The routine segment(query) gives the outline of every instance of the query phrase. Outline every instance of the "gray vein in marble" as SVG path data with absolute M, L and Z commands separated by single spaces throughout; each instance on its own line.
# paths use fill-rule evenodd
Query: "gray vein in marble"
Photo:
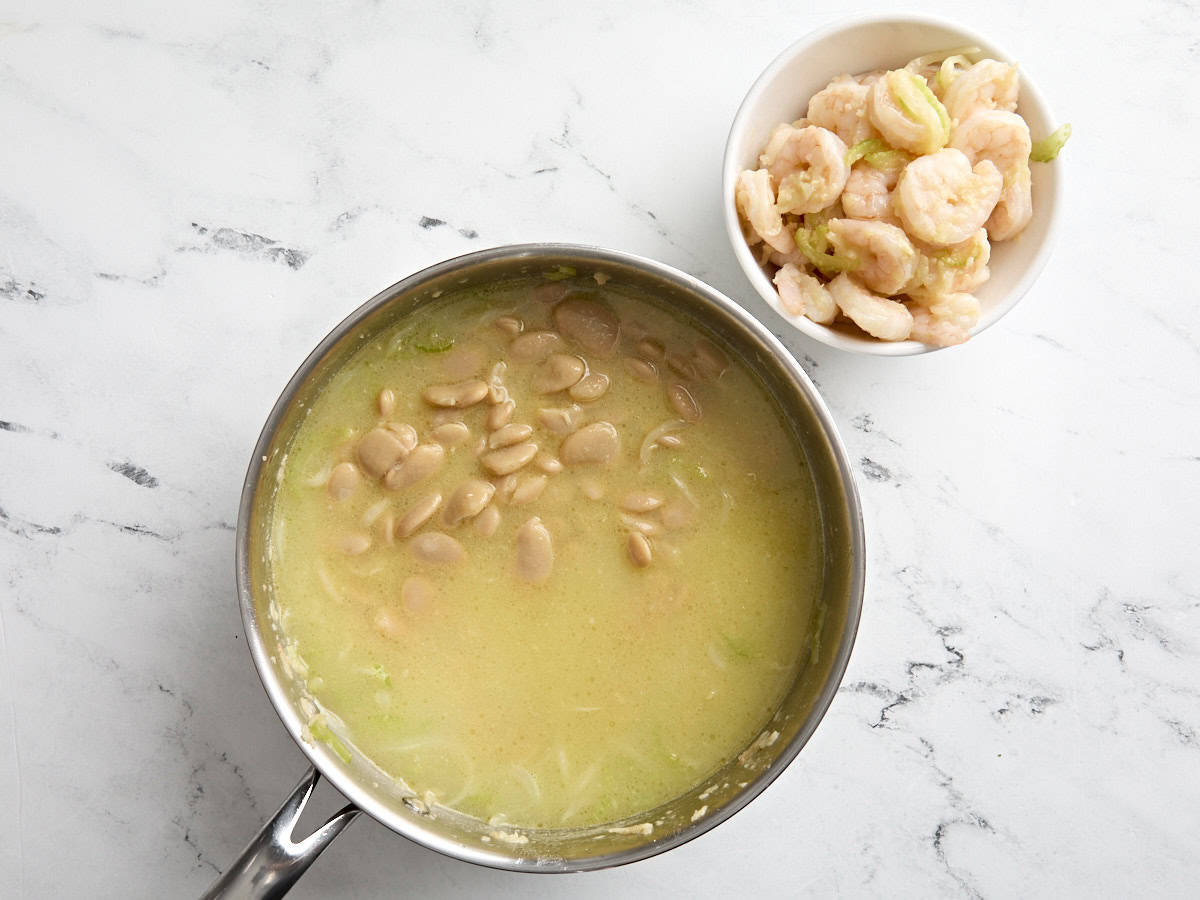
M 138 485 L 149 488 L 155 488 L 159 486 L 159 481 L 144 468 L 127 462 L 109 462 L 108 467 L 113 471 L 124 476 Z
M 124 523 L 77 513 L 71 516 L 66 525 L 45 525 L 15 516 L 0 507 L 0 529 L 21 538 L 32 540 L 38 537 L 55 537 L 71 535 L 78 526 L 89 523 L 99 524 L 130 535 L 150 537 L 166 543 L 176 543 L 184 534 L 182 530 L 166 531 L 158 531 L 140 523 Z M 205 529 L 234 530 L 233 526 L 223 522 L 202 527 Z
M 1182 745 L 1190 747 L 1200 748 L 1200 740 L 1197 735 L 1197 731 L 1187 723 L 1174 719 L 1164 719 L 1164 724 L 1166 724 L 1176 736 Z
M 876 427 L 873 417 L 868 413 L 861 413 L 851 419 L 851 424 L 853 428 L 865 434 L 872 434 L 892 445 L 896 447 L 901 446 L 900 442 L 881 431 Z
M 893 474 L 887 467 L 865 456 L 860 458 L 859 463 L 860 468 L 866 478 L 872 481 L 879 482 L 891 482 L 895 480 Z
M 220 867 L 206 858 L 201 848 L 191 837 L 191 823 L 201 813 L 200 805 L 206 795 L 205 782 L 213 777 L 208 765 L 215 761 L 234 779 L 241 797 L 256 816 L 260 816 L 259 805 L 241 767 L 230 759 L 228 753 L 209 742 L 202 733 L 198 734 L 192 724 L 197 708 L 189 697 L 169 687 L 155 677 L 137 671 L 110 654 L 104 645 L 43 619 L 14 592 L 11 609 L 40 632 L 72 645 L 72 658 L 86 660 L 96 670 L 117 680 L 125 693 L 160 694 L 177 704 L 182 713 L 166 730 L 163 736 L 179 747 L 184 761 L 190 767 L 187 776 L 186 816 L 177 814 L 171 821 L 183 834 L 183 839 L 196 853 L 196 866 L 209 866 L 219 873 Z M 105 808 L 104 814 L 119 822 L 124 821 Z
M 1040 333 L 1034 333 L 1033 337 L 1055 348 L 1056 349 L 1065 350 L 1066 348 L 1063 344 L 1048 335 Z
M 94 276 L 104 281 L 117 282 L 125 282 L 139 284 L 146 287 L 158 287 L 166 277 L 167 271 L 164 267 L 148 277 L 140 277 L 108 272 L 96 272 Z
M 439 218 L 426 216 L 422 216 L 417 223 L 422 230 L 428 230 L 449 225 L 447 221 Z M 455 229 L 462 237 L 469 239 L 477 239 L 479 235 L 478 231 L 472 228 L 464 227 L 460 227 Z
M 1164 651 L 1175 655 L 1166 630 L 1144 614 L 1155 608 L 1148 605 L 1140 605 L 1116 600 L 1107 588 L 1103 588 L 1088 612 L 1088 621 L 1095 628 L 1096 638 L 1090 642 L 1080 642 L 1080 646 L 1089 652 L 1106 651 L 1112 652 L 1123 670 L 1127 668 L 1124 649 L 1110 631 L 1104 620 L 1123 619 L 1131 626 L 1129 635 L 1136 640 L 1153 639 Z M 1113 617 L 1113 611 L 1120 614 Z
M 251 232 L 242 232 L 229 227 L 211 228 L 192 221 L 191 226 L 199 237 L 208 237 L 208 243 L 197 246 L 182 246 L 177 248 L 177 252 L 216 252 L 220 250 L 228 250 L 248 258 L 265 260 L 271 262 L 280 262 L 294 270 L 300 269 L 309 259 L 310 253 L 298 249 L 280 246 L 278 240 Z
M 38 303 L 45 298 L 46 293 L 37 289 L 37 282 L 33 281 L 25 282 L 18 282 L 12 274 L 0 274 L 0 296 L 11 301 L 34 304 Z
M 557 137 L 551 138 L 551 142 L 575 155 L 588 169 L 602 178 L 610 191 L 625 204 L 629 210 L 648 224 L 656 234 L 674 248 L 687 255 L 696 267 L 695 273 L 698 277 L 705 278 L 708 268 L 706 262 L 696 255 L 695 251 L 688 246 L 678 243 L 667 229 L 662 225 L 658 215 L 643 205 L 625 198 L 618 189 L 614 176 L 609 172 L 599 166 L 575 141 L 571 127 L 572 114 L 569 109 L 564 115 L 561 131 Z M 574 108 L 583 109 L 583 98 L 581 93 L 574 85 L 570 85 L 574 98 Z

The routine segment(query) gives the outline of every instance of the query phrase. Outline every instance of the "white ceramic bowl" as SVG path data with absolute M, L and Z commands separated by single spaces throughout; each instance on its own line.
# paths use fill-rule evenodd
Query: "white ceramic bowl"
M 736 114 L 726 146 L 723 167 L 723 205 L 727 232 L 738 260 L 753 286 L 769 305 L 800 332 L 831 347 L 876 356 L 905 356 L 941 349 L 915 341 L 887 342 L 870 338 L 851 328 L 825 326 L 784 312 L 778 294 L 742 235 L 734 198 L 736 178 L 741 170 L 758 168 L 757 158 L 775 126 L 805 116 L 809 98 L 839 74 L 901 67 L 917 55 L 966 46 L 980 47 L 981 55 L 1010 63 L 1017 61 L 986 38 L 950 22 L 925 16 L 904 14 L 847 19 L 813 32 L 790 46 L 771 63 L 752 86 Z M 1062 159 L 1047 164 L 1031 163 L 1034 213 L 1031 222 L 1016 239 L 992 245 L 989 280 L 975 293 L 981 304 L 981 318 L 971 333 L 973 337 L 995 323 L 1017 304 L 1041 272 L 1050 254 L 1062 199 Z M 1049 135 L 1059 124 L 1022 66 L 1018 113 L 1024 117 L 1035 141 Z

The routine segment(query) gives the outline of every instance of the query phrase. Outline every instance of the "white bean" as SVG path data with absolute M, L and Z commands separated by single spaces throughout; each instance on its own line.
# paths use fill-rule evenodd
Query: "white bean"
M 705 338 L 698 338 L 693 349 L 693 360 L 701 375 L 710 380 L 716 380 L 730 367 L 730 359 L 717 345 Z
M 480 459 L 481 464 L 490 472 L 495 475 L 506 475 L 516 471 L 531 461 L 538 451 L 538 446 L 530 441 L 517 444 L 485 453 Z
M 618 433 L 613 425 L 607 422 L 596 422 L 582 428 L 565 438 L 561 445 L 559 455 L 563 463 L 569 466 L 585 464 L 606 464 L 614 460 L 618 454 L 620 445 Z
M 450 384 L 431 385 L 423 391 L 423 398 L 432 405 L 445 408 L 462 408 L 471 406 L 483 400 L 488 394 L 488 384 L 480 380 L 469 380 Z
M 525 332 L 516 338 L 509 347 L 512 358 L 521 362 L 538 362 L 545 358 L 552 353 L 565 349 L 565 343 L 559 334 L 548 331 Z
M 701 409 L 698 401 L 688 389 L 681 384 L 673 383 L 668 387 L 667 394 L 671 405 L 682 419 L 691 423 L 699 422 L 701 416 Z
M 470 428 L 463 422 L 448 422 L 434 428 L 431 433 L 434 440 L 446 447 L 456 447 L 467 441 L 470 436 Z
M 512 316 L 501 316 L 493 323 L 495 327 L 504 333 L 510 336 L 514 336 L 522 332 L 524 326 L 521 320 Z
M 568 393 L 572 400 L 579 402 L 592 402 L 599 399 L 609 390 L 610 380 L 606 374 L 596 372 L 587 375 L 578 382 L 569 388 Z
M 442 496 L 440 492 L 435 491 L 426 495 L 413 504 L 397 522 L 395 528 L 395 534 L 402 539 L 407 538 L 428 521 L 434 514 L 442 503 Z
M 544 474 L 529 474 L 522 477 L 514 490 L 510 501 L 512 505 L 520 505 L 532 502 L 538 498 L 544 490 L 548 482 L 548 476 Z
M 359 443 L 357 450 L 357 458 L 363 470 L 369 477 L 376 478 L 381 476 L 389 470 L 399 461 L 408 455 L 398 435 L 384 427 L 377 427 L 366 433 Z
M 554 559 L 553 545 L 549 531 L 538 517 L 532 517 L 521 526 L 517 533 L 517 572 L 522 579 L 534 583 L 543 582 L 551 575 Z
M 555 393 L 570 388 L 580 381 L 586 371 L 586 364 L 577 356 L 559 353 L 551 353 L 541 364 L 533 376 L 531 383 L 533 390 L 539 393 Z
M 635 513 L 646 513 L 661 507 L 665 501 L 660 493 L 649 491 L 633 491 L 626 494 L 619 504 L 624 511 Z
M 573 405 L 565 408 L 542 408 L 537 411 L 536 417 L 539 424 L 548 430 L 560 434 L 567 434 L 577 429 L 582 410 L 579 406 Z
M 603 357 L 611 356 L 619 336 L 620 322 L 613 310 L 600 301 L 583 296 L 571 296 L 557 304 L 553 313 L 555 324 L 562 333 L 589 353 Z
M 445 456 L 445 449 L 439 444 L 419 444 L 404 460 L 389 470 L 384 479 L 384 486 L 390 490 L 400 490 L 430 476 L 442 467 Z
M 479 479 L 469 479 L 460 485 L 450 496 L 442 512 L 442 523 L 449 527 L 454 527 L 463 521 L 479 514 L 490 502 L 497 489 L 492 483 Z
M 533 433 L 532 427 L 526 424 L 514 424 L 504 425 L 493 432 L 488 438 L 488 448 L 493 449 L 500 449 L 529 439 Z
M 541 451 L 535 456 L 534 465 L 543 472 L 549 474 L 556 474 L 562 471 L 563 467 L 562 463 L 555 457 L 543 451 Z
M 352 532 L 343 537 L 340 543 L 341 550 L 348 555 L 355 556 L 365 553 L 371 547 L 371 539 L 368 534 L 361 532 Z
M 406 423 L 387 423 L 384 427 L 396 436 L 407 453 L 416 447 L 419 442 L 418 435 L 414 427 Z
M 656 383 L 658 380 L 657 368 L 653 363 L 643 359 L 635 358 L 631 358 L 624 359 L 624 365 L 631 376 L 636 380 L 645 383 Z
M 409 542 L 410 552 L 419 560 L 440 565 L 460 562 L 467 557 L 463 545 L 453 538 L 441 532 L 431 531 L 417 535 Z
M 494 431 L 503 427 L 510 421 L 515 410 L 515 402 L 510 399 L 504 399 L 489 409 L 486 421 L 487 428 Z
M 626 543 L 629 556 L 634 565 L 642 569 L 651 564 L 653 557 L 652 546 L 646 535 L 636 531 L 630 533 Z
M 329 477 L 327 488 L 329 495 L 336 501 L 341 501 L 349 498 L 354 492 L 361 480 L 360 472 L 353 463 L 345 462 L 334 467 Z
M 501 515 L 499 509 L 495 506 L 487 506 L 474 520 L 474 525 L 476 533 L 483 537 L 491 537 L 497 530 L 501 522 Z
M 643 359 L 654 362 L 661 362 L 665 356 L 665 345 L 661 340 L 651 337 L 643 339 L 637 343 L 635 350 Z

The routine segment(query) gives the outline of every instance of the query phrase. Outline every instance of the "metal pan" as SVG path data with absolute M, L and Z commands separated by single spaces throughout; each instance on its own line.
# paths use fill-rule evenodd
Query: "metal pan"
M 263 684 L 283 724 L 313 765 L 283 806 L 206 896 L 280 897 L 360 810 L 407 839 L 465 862 L 522 872 L 573 872 L 628 864 L 676 847 L 725 821 L 765 789 L 799 753 L 828 708 L 846 668 L 860 617 L 864 580 L 864 539 L 859 502 L 849 463 L 829 413 L 808 377 L 778 340 L 750 314 L 713 288 L 669 266 L 621 252 L 567 244 L 526 244 L 485 250 L 438 263 L 384 290 L 347 317 L 310 354 L 286 386 L 263 427 L 246 476 L 239 511 L 236 558 L 237 586 L 248 645 Z M 446 293 L 537 274 L 561 266 L 604 271 L 614 282 L 638 289 L 702 329 L 721 335 L 768 388 L 805 454 L 816 483 L 824 541 L 824 587 L 813 618 L 811 650 L 789 693 L 759 739 L 704 782 L 669 803 L 624 822 L 593 828 L 529 831 L 505 841 L 481 822 L 438 807 L 429 809 L 406 788 L 385 777 L 353 752 L 347 762 L 305 730 L 313 706 L 299 679 L 288 677 L 289 663 L 272 620 L 267 528 L 282 464 L 308 403 L 357 348 L 416 308 Z M 320 773 L 352 802 L 311 836 L 293 840 L 292 831 Z

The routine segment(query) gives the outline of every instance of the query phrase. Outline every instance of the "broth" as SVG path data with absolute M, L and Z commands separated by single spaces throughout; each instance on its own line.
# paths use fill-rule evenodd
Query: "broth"
M 809 655 L 813 609 L 821 589 L 823 546 L 812 479 L 802 453 L 763 387 L 734 355 L 641 294 L 563 271 L 563 280 L 510 282 L 431 301 L 359 349 L 320 392 L 290 444 L 270 525 L 271 608 L 291 662 L 320 711 L 308 724 L 312 735 L 348 758 L 348 745 L 424 799 L 491 822 L 530 828 L 578 827 L 621 821 L 683 794 L 745 748 L 765 726 Z

